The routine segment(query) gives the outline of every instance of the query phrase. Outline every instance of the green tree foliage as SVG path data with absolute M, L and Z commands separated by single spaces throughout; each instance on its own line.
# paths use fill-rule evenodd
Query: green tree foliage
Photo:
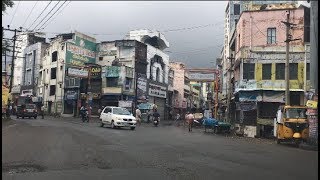
M 5 11 L 6 11 L 7 7 L 12 7 L 14 4 L 12 0 L 2 0 L 2 16 Z M 4 33 L 2 29 L 2 52 L 3 54 L 5 50 L 9 51 L 11 50 L 7 48 L 8 42 L 3 40 Z
M 12 0 L 2 0 L 2 16 L 4 11 L 5 12 L 7 8 L 8 7 L 12 7 L 14 4 Z

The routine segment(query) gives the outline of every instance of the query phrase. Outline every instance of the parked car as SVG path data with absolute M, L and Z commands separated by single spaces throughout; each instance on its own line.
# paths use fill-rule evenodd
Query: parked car
M 107 106 L 102 111 L 100 115 L 100 120 L 101 122 L 100 126 L 102 127 L 105 125 L 110 125 L 111 127 L 111 128 L 130 127 L 131 130 L 134 130 L 136 126 L 136 119 L 127 109 L 119 107 Z
M 34 104 L 25 104 L 18 108 L 18 109 L 16 113 L 17 118 L 22 117 L 23 120 L 26 116 L 27 117 L 29 118 L 34 117 L 34 119 L 36 119 L 38 114 L 37 110 L 37 106 Z

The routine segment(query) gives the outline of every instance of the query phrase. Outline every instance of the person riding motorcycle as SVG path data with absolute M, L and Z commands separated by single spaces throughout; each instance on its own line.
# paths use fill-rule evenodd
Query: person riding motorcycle
M 80 113 L 82 121 L 84 121 L 87 114 L 86 114 L 88 110 L 87 109 L 85 106 L 82 106 L 80 109 Z
M 160 120 L 160 114 L 158 113 L 156 108 L 155 107 L 153 114 L 152 115 L 153 117 L 153 121 L 157 120 L 159 124 Z

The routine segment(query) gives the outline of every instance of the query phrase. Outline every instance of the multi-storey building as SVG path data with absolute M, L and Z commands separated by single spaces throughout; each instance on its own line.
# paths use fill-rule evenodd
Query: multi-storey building
M 39 96 L 38 95 L 37 93 L 39 80 L 39 69 L 40 71 L 42 57 L 45 55 L 45 50 L 48 46 L 48 43 L 39 42 L 38 43 L 27 46 L 24 50 L 24 56 L 22 72 L 21 86 L 21 90 L 20 94 L 23 95 L 31 95 L 35 97 Z M 40 95 L 40 98 L 37 98 L 38 101 L 42 102 L 42 98 Z
M 53 113 L 57 114 L 72 115 L 76 116 L 79 111 L 80 106 L 87 104 L 93 106 L 93 113 L 100 107 L 95 103 L 94 99 L 99 99 L 98 95 L 101 91 L 100 87 L 101 81 L 97 81 L 95 77 L 96 72 L 91 72 L 90 75 L 88 69 L 92 66 L 97 67 L 94 64 L 96 60 L 96 40 L 93 38 L 78 32 L 63 34 L 58 34 L 55 38 L 51 38 L 51 42 L 45 52 L 45 55 L 40 66 L 40 71 L 39 78 L 41 78 L 39 85 L 39 95 L 43 97 L 45 108 L 49 114 Z M 93 76 L 90 82 L 90 87 L 88 82 L 89 76 Z M 90 93 L 90 97 L 86 96 Z
M 97 64 L 102 65 L 102 91 L 101 102 L 103 106 L 109 105 L 118 106 L 121 100 L 120 106 L 124 104 L 129 106 L 131 104 L 130 108 L 134 107 L 137 103 L 141 103 L 147 100 L 146 92 L 136 91 L 136 82 L 145 76 L 146 76 L 147 66 L 147 47 L 145 44 L 135 40 L 118 40 L 114 41 L 103 42 L 99 43 L 97 47 Z M 136 98 L 135 97 L 137 93 L 140 97 Z M 126 101 L 123 103 L 121 102 Z
M 234 72 L 236 108 L 236 115 L 235 119 L 238 129 L 248 136 L 253 137 L 257 135 L 262 136 L 270 134 L 273 128 L 273 119 L 279 106 L 285 102 L 284 94 L 286 81 L 285 80 L 286 34 L 285 27 L 281 21 L 286 21 L 286 14 L 290 13 L 290 23 L 297 24 L 289 31 L 293 39 L 300 39 L 290 43 L 289 68 L 290 72 L 290 99 L 291 105 L 304 105 L 304 92 L 309 86 L 309 51 L 308 44 L 310 40 L 310 34 L 309 30 L 310 22 L 310 9 L 303 6 L 297 8 L 288 5 L 285 9 L 279 8 L 260 9 L 255 11 L 244 11 L 241 15 L 236 30 Z
M 168 113 L 170 109 L 167 103 L 168 78 L 169 68 L 169 56 L 162 51 L 169 47 L 169 43 L 163 34 L 157 31 L 143 30 L 135 30 L 129 32 L 125 39 L 136 40 L 143 43 L 147 45 L 147 63 L 148 61 L 147 70 L 147 77 L 149 81 L 148 86 L 148 102 L 156 105 L 161 116 L 165 119 L 168 117 Z

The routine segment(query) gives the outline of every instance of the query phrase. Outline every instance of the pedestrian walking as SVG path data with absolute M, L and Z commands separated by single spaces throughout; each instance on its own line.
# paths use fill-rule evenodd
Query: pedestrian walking
M 194 119 L 194 115 L 192 113 L 188 112 L 187 111 L 186 120 L 188 124 L 189 133 L 190 132 L 192 132 L 192 127 Z
M 136 120 L 138 125 L 140 126 L 141 124 L 141 113 L 140 109 L 137 108 L 136 111 L 136 115 L 135 113 L 136 117 Z
M 44 105 L 41 105 L 40 109 L 41 113 L 42 119 L 44 119 Z

